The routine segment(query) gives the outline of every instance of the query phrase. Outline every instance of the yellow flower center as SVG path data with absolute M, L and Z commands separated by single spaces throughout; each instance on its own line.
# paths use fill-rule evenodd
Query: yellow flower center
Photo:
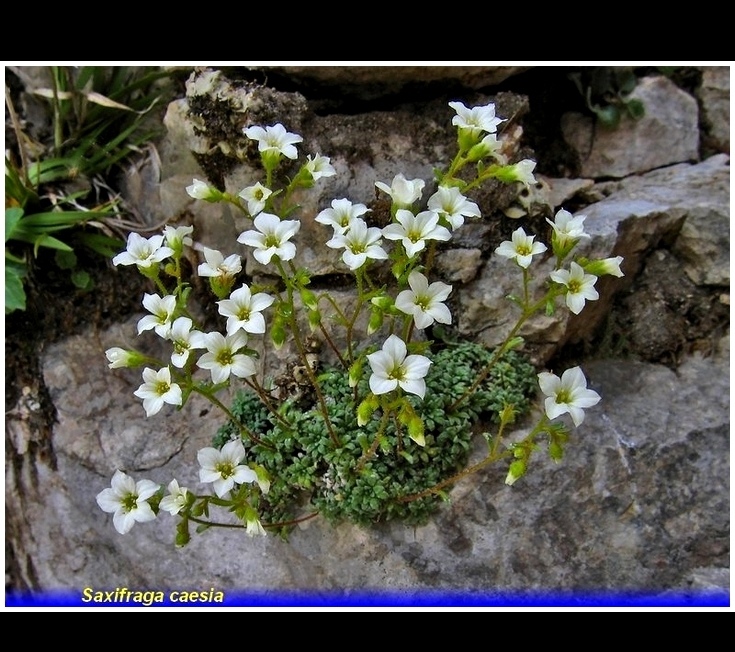
M 224 480 L 234 475 L 234 468 L 231 462 L 220 462 L 215 466 L 215 470 L 219 473 Z

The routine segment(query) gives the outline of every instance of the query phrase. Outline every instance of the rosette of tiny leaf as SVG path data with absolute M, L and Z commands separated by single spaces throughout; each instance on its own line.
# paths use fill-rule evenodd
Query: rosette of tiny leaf
M 453 412 L 446 409 L 469 387 L 491 359 L 492 353 L 480 345 L 464 342 L 434 354 L 427 352 L 434 362 L 426 378 L 427 390 L 424 400 L 407 395 L 411 410 L 421 419 L 424 429 L 424 447 L 411 441 L 407 423 L 401 424 L 399 419 L 390 419 L 376 453 L 357 470 L 359 462 L 378 434 L 380 427 L 379 412 L 359 427 L 354 400 L 355 389 L 361 398 L 369 395 L 369 370 L 366 366 L 353 389 L 348 371 L 328 368 L 319 378 L 333 428 L 342 434 L 341 446 L 335 448 L 320 412 L 286 400 L 279 409 L 289 428 L 267 411 L 252 392 L 240 392 L 232 408 L 233 414 L 272 448 L 243 439 L 249 460 L 266 468 L 272 480 L 269 495 L 261 497 L 260 513 L 263 524 L 289 521 L 308 508 L 315 509 L 331 522 L 349 521 L 363 525 L 394 519 L 416 525 L 425 523 L 441 504 L 442 494 L 437 493 L 407 502 L 400 499 L 424 491 L 461 470 L 467 461 L 471 447 L 472 427 L 480 418 L 495 418 L 506 403 L 514 403 L 520 413 L 528 409 L 528 398 L 536 389 L 535 369 L 518 354 L 510 353 L 503 356 L 476 394 Z M 215 445 L 221 445 L 240 434 L 236 424 L 228 424 L 220 429 Z M 286 537 L 288 528 L 284 527 L 280 533 Z

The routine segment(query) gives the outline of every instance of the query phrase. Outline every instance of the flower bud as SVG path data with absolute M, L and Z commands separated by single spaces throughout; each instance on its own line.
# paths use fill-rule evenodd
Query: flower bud
M 384 318 L 384 314 L 382 310 L 378 307 L 374 307 L 371 311 L 371 313 L 367 328 L 367 334 L 370 335 L 378 330 L 382 327 Z
M 349 369 L 348 378 L 350 387 L 355 387 L 359 382 L 362 376 L 363 366 L 363 358 L 359 358 L 353 362 Z
M 321 325 L 321 314 L 319 310 L 310 310 L 308 313 L 308 320 L 310 328 L 312 332 L 316 331 Z
M 283 323 L 280 319 L 276 318 L 273 323 L 271 327 L 270 332 L 271 339 L 276 349 L 280 349 L 283 345 L 286 339 L 286 330 Z
M 219 300 L 227 299 L 230 295 L 232 287 L 234 283 L 234 277 L 227 275 L 225 276 L 213 276 L 209 277 L 209 281 L 210 287 Z
M 528 186 L 536 183 L 536 179 L 533 175 L 533 171 L 537 163 L 530 159 L 525 159 L 515 164 L 503 166 L 499 167 L 495 174 L 496 178 L 506 183 L 517 182 L 521 182 Z
M 379 403 L 377 397 L 370 393 L 367 398 L 362 401 L 358 407 L 357 412 L 357 417 L 358 425 L 362 427 L 367 424 L 370 419 L 377 408 Z
M 492 156 L 495 158 L 500 158 L 499 152 L 502 146 L 501 142 L 497 140 L 496 134 L 489 134 L 484 137 L 482 141 L 471 147 L 470 151 L 468 152 L 467 157 L 470 162 L 476 162 L 484 158 Z
M 265 468 L 259 465 L 253 465 L 251 468 L 254 470 L 257 476 L 257 480 L 256 481 L 260 489 L 263 494 L 268 494 L 270 487 L 270 480 L 269 475 Z
M 423 421 L 419 415 L 415 414 L 411 416 L 408 422 L 408 433 L 410 438 L 418 445 L 422 447 L 425 447 L 424 426 Z
M 371 303 L 375 306 L 386 312 L 390 310 L 394 305 L 394 300 L 390 296 L 384 295 L 379 295 L 371 299 Z
M 192 184 L 186 188 L 187 194 L 196 199 L 204 200 L 210 202 L 218 202 L 222 197 L 222 193 L 218 190 L 210 186 L 206 183 L 195 178 Z
M 306 288 L 300 288 L 300 296 L 302 301 L 305 306 L 312 310 L 316 310 L 318 306 L 318 300 L 316 294 L 312 291 Z
M 143 365 L 146 361 L 146 357 L 142 354 L 134 350 L 128 350 L 117 347 L 113 347 L 104 352 L 109 362 L 109 368 L 134 368 Z
M 588 274 L 596 276 L 611 275 L 618 277 L 624 276 L 620 266 L 623 260 L 623 256 L 617 256 L 617 257 L 600 260 L 591 261 L 586 264 L 582 265 L 584 271 Z
M 508 474 L 504 483 L 510 486 L 514 484 L 517 480 L 525 474 L 527 469 L 526 461 L 523 459 L 517 459 L 510 465 Z

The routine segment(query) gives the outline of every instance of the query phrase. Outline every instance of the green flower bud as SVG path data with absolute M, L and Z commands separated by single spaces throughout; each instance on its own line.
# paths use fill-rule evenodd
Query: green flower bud
M 375 306 L 386 312 L 390 310 L 394 305 L 394 300 L 389 296 L 385 295 L 381 295 L 372 298 L 371 303 Z
M 285 342 L 287 333 L 283 323 L 280 319 L 276 318 L 273 323 L 270 330 L 270 336 L 273 343 L 276 349 L 278 350 L 282 347 Z
M 350 367 L 348 376 L 349 380 L 349 386 L 354 387 L 358 384 L 362 376 L 363 368 L 363 358 L 357 358 Z
M 424 427 L 423 421 L 419 415 L 415 414 L 409 419 L 408 426 L 408 433 L 410 438 L 418 445 L 422 447 L 425 446 Z
M 308 319 L 310 328 L 312 332 L 316 331 L 320 327 L 321 323 L 321 314 L 319 310 L 310 310 L 308 314 Z
M 189 523 L 188 518 L 182 518 L 178 524 L 176 528 L 175 545 L 178 547 L 182 547 L 186 545 L 190 542 Z
M 367 328 L 368 335 L 372 334 L 378 330 L 382 327 L 384 318 L 384 314 L 382 310 L 378 307 L 374 307 L 371 311 L 371 313 Z
M 510 486 L 513 484 L 521 477 L 526 473 L 527 468 L 526 459 L 519 459 L 511 463 L 508 474 L 504 483 Z
M 133 368 L 141 366 L 148 361 L 147 357 L 135 350 L 128 350 L 117 347 L 113 347 L 104 352 L 109 362 L 109 368 Z
M 558 462 L 563 458 L 563 448 L 560 442 L 554 440 L 550 440 L 548 449 L 551 459 Z
M 310 290 L 305 288 L 300 288 L 300 296 L 303 303 L 307 307 L 312 310 L 316 310 L 318 306 L 318 300 L 316 294 Z
M 203 200 L 210 202 L 219 202 L 222 198 L 222 192 L 210 186 L 206 183 L 197 179 L 194 179 L 192 184 L 186 188 L 186 192 L 193 198 Z
M 618 256 L 617 257 L 600 260 L 590 261 L 586 263 L 580 263 L 584 269 L 585 273 L 596 276 L 611 275 L 618 277 L 625 276 L 621 270 L 620 267 L 624 257 Z
M 499 414 L 501 424 L 504 425 L 514 422 L 517 412 L 515 406 L 511 404 L 505 404 Z
M 211 276 L 209 280 L 210 287 L 218 299 L 225 299 L 229 297 L 234 281 L 234 276 Z
M 358 425 L 362 427 L 362 426 L 366 425 L 379 405 L 377 397 L 371 393 L 359 404 L 357 411 L 357 417 Z

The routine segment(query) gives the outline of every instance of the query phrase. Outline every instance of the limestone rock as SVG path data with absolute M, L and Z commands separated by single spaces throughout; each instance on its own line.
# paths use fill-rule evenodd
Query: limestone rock
M 565 114 L 561 122 L 565 140 L 576 150 L 581 164 L 580 176 L 594 178 L 614 177 L 619 178 L 673 164 L 699 160 L 699 136 L 698 125 L 699 113 L 696 100 L 664 76 L 652 76 L 641 79 L 630 97 L 641 101 L 645 108 L 645 115 L 637 121 L 626 114 L 615 129 L 607 129 L 597 124 L 593 118 L 574 113 Z

